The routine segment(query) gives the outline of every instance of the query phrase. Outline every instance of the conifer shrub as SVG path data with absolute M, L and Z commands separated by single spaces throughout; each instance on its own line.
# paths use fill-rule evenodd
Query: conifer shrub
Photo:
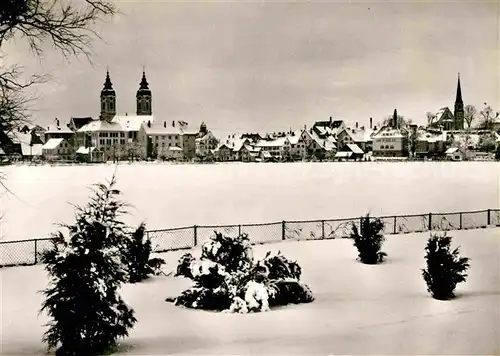
M 149 259 L 152 251 L 152 245 L 150 239 L 146 238 L 145 235 L 146 228 L 143 222 L 132 234 L 131 238 L 127 240 L 127 247 L 124 251 L 123 255 L 123 259 L 128 271 L 128 281 L 131 283 L 135 283 L 140 282 L 148 278 L 151 274 L 156 275 L 160 273 L 161 269 L 161 265 L 166 262 L 160 258 Z
M 247 235 L 241 235 L 235 238 L 225 236 L 215 231 L 214 236 L 202 246 L 201 256 L 198 261 L 188 252 L 180 258 L 175 275 L 190 279 L 194 282 L 194 286 L 184 291 L 177 298 L 167 298 L 167 301 L 190 308 L 218 311 L 246 313 L 253 311 L 267 311 L 272 306 L 286 305 L 292 303 L 305 303 L 312 302 L 314 298 L 310 289 L 300 281 L 301 269 L 297 262 L 288 260 L 279 252 L 275 255 L 267 254 L 263 260 L 254 261 L 252 248 Z
M 133 309 L 129 308 L 118 293 L 120 286 L 127 281 L 127 270 L 122 261 L 122 252 L 126 247 L 130 234 L 128 228 L 120 221 L 120 217 L 125 211 L 125 204 L 116 199 L 120 192 L 115 187 L 114 176 L 108 185 L 96 184 L 94 191 L 94 195 L 86 206 L 76 208 L 76 221 L 71 225 L 61 225 L 68 233 L 60 231 L 54 234 L 53 247 L 43 254 L 42 259 L 49 276 L 49 286 L 41 292 L 45 296 L 41 310 L 47 313 L 50 320 L 43 338 L 50 348 L 57 348 L 56 355 L 89 356 L 112 352 L 119 338 L 128 336 L 128 331 L 136 322 Z
M 459 256 L 459 247 L 451 250 L 452 237 L 444 233 L 443 235 L 435 234 L 431 234 L 425 249 L 426 253 L 426 268 L 422 270 L 422 275 L 427 285 L 427 291 L 431 294 L 433 298 L 440 300 L 448 300 L 454 298 L 454 291 L 458 283 L 465 282 L 467 277 L 467 271 L 469 267 L 469 258 Z
M 361 262 L 365 264 L 377 264 L 382 262 L 387 255 L 386 253 L 381 251 L 382 246 L 385 239 L 383 234 L 384 224 L 379 218 L 371 218 L 367 213 L 366 217 L 362 217 L 360 223 L 360 228 L 353 224 L 352 230 L 350 236 L 354 240 L 354 244 L 358 251 L 358 257 Z

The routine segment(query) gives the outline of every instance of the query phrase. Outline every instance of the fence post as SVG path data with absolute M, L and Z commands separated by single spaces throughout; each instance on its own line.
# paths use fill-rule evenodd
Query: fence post
M 432 229 L 432 213 L 429 213 L 428 229 L 430 232 Z
M 491 209 L 488 209 L 487 212 L 487 225 L 490 225 L 491 223 Z
M 322 239 L 325 239 L 325 221 L 323 220 L 321 221 L 322 227 Z
M 398 233 L 397 232 L 397 216 L 394 216 L 394 234 Z
M 34 242 L 34 264 L 36 265 L 38 263 L 37 250 L 37 239 L 35 239 Z
M 282 224 L 282 240 L 285 240 L 286 239 L 285 232 L 285 225 L 286 223 L 283 219 Z
M 196 248 L 197 244 L 197 225 L 195 225 L 193 226 L 194 232 L 194 245 Z

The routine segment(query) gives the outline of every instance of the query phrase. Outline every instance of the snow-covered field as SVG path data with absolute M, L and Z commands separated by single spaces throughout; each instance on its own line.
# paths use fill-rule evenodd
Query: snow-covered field
M 500 228 L 451 232 L 455 245 L 461 244 L 462 254 L 471 258 L 471 267 L 468 280 L 457 287 L 457 300 L 443 302 L 434 300 L 428 295 L 420 270 L 424 264 L 424 249 L 428 234 L 390 235 L 383 248 L 388 254 L 388 262 L 374 267 L 355 262 L 356 252 L 351 241 L 343 239 L 316 241 L 286 242 L 255 247 L 257 257 L 262 257 L 267 250 L 281 250 L 287 257 L 298 260 L 303 270 L 303 279 L 312 289 L 317 299 L 311 304 L 290 306 L 266 313 L 246 315 L 234 315 L 182 309 L 164 301 L 166 297 L 176 295 L 189 284 L 186 280 L 169 277 L 158 277 L 138 285 L 126 285 L 123 294 L 127 302 L 136 310 L 138 321 L 128 338 L 122 342 L 120 353 L 134 355 L 165 355 L 169 354 L 200 355 L 325 355 L 329 354 L 414 355 L 499 355 L 500 349 Z M 45 315 L 37 316 L 42 296 L 35 293 L 46 286 L 46 277 L 42 266 L 8 268 L 0 270 L 0 279 L 2 286 L 1 353 L 7 355 L 33 355 L 45 353 L 41 340 Z M 161 254 L 168 262 L 165 271 L 171 270 L 182 251 Z
M 495 208 L 500 206 L 500 164 L 493 162 L 460 162 L 378 163 L 320 163 L 252 164 L 237 163 L 208 165 L 138 164 L 120 164 L 116 169 L 119 187 L 123 192 L 123 198 L 134 206 L 127 221 L 135 224 L 146 219 L 148 229 L 160 229 L 180 226 L 255 223 L 289 220 L 324 219 L 359 216 L 369 211 L 374 215 L 460 211 Z M 6 184 L 15 195 L 2 193 L 0 211 L 3 215 L 0 225 L 0 236 L 5 240 L 24 239 L 47 236 L 54 231 L 56 222 L 70 222 L 73 217 L 73 209 L 68 203 L 85 204 L 90 193 L 88 186 L 110 178 L 116 167 L 112 165 L 96 166 L 16 166 L 2 167 L 0 171 L 7 176 Z

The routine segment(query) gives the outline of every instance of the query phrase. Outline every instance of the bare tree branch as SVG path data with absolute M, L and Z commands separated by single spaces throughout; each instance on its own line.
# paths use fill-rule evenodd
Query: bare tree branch
M 111 0 L 81 0 L 85 6 L 78 7 L 70 0 L 1 0 L 6 2 L 5 6 L 0 12 L 0 47 L 6 41 L 10 40 L 17 33 L 26 39 L 32 51 L 39 56 L 43 53 L 42 43 L 48 41 L 66 57 L 84 55 L 89 59 L 92 53 L 91 44 L 94 39 L 101 39 L 100 35 L 93 28 L 96 22 L 117 13 L 116 7 Z

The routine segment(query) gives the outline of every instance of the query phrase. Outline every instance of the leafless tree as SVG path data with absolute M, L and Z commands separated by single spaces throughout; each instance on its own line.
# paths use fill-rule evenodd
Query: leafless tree
M 90 59 L 92 52 L 91 44 L 93 39 L 101 37 L 92 27 L 96 22 L 116 13 L 116 8 L 111 0 L 79 0 L 77 6 L 75 1 L 63 0 L 1 0 L 0 11 L 0 55 L 2 60 L 0 66 L 0 91 L 1 95 L 0 108 L 0 130 L 10 130 L 18 125 L 26 122 L 29 118 L 28 104 L 32 103 L 34 97 L 26 93 L 33 84 L 46 82 L 48 78 L 46 75 L 30 75 L 27 81 L 21 81 L 23 67 L 19 64 L 9 67 L 5 65 L 6 54 L 2 52 L 4 45 L 18 36 L 27 42 L 33 53 L 40 59 L 44 51 L 43 43 L 48 42 L 59 51 L 66 58 L 83 55 Z
M 472 105 L 466 105 L 464 109 L 464 119 L 468 126 L 468 128 L 471 128 L 472 124 L 476 119 L 477 115 L 477 109 Z
M 431 126 L 433 125 L 436 118 L 436 114 L 431 112 L 426 112 L 426 115 L 425 113 L 427 120 L 427 126 Z
M 485 106 L 483 110 L 480 111 L 481 120 L 479 124 L 479 128 L 481 129 L 492 130 L 494 121 L 495 120 L 499 117 L 500 113 L 498 112 L 495 113 L 493 109 L 486 103 L 484 103 Z

